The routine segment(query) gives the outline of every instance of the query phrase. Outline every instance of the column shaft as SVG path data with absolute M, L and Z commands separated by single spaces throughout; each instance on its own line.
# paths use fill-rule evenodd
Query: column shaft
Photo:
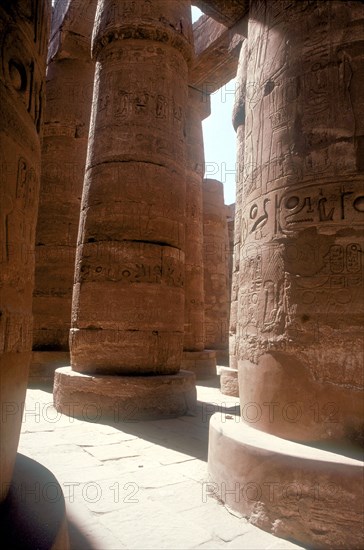
M 182 356 L 184 320 L 185 174 L 185 126 L 188 96 L 187 89 L 188 77 L 187 64 L 191 55 L 190 1 L 185 0 L 177 3 L 164 0 L 116 4 L 107 0 L 98 4 L 93 39 L 93 54 L 96 61 L 96 68 L 88 153 L 82 201 L 72 308 L 71 349 L 72 368 L 80 372 L 139 374 L 172 374 L 179 371 Z
M 244 181 L 244 201 L 240 263 L 239 313 L 240 335 L 239 349 L 240 393 L 242 405 L 253 401 L 261 412 L 254 427 L 295 440 L 346 439 L 359 442 L 363 436 L 362 400 L 363 338 L 362 328 L 364 307 L 363 280 L 363 215 L 364 211 L 363 174 L 364 113 L 363 108 L 364 58 L 363 37 L 364 5 L 360 2 L 293 2 L 257 0 L 252 2 L 249 24 L 249 51 L 247 84 Z
M 36 263 L 34 296 L 33 303 L 34 325 L 33 351 L 68 351 L 68 344 L 71 319 L 71 307 L 77 237 L 81 199 L 87 148 L 87 140 L 91 108 L 94 65 L 88 52 L 88 58 L 54 58 L 48 65 L 46 90 L 47 98 L 42 155 L 42 173 L 36 237 Z
M 229 366 L 234 369 L 238 369 L 238 348 L 239 344 L 238 323 L 238 305 L 239 283 L 239 272 L 241 237 L 241 223 L 243 204 L 243 174 L 244 160 L 245 138 L 245 108 L 247 57 L 247 47 L 248 41 L 244 40 L 241 48 L 236 79 L 236 89 L 232 120 L 233 126 L 237 134 L 237 158 L 236 196 L 234 226 L 234 245 L 233 258 L 230 311 L 229 334 Z
M 209 349 L 228 350 L 228 325 L 229 311 L 228 288 L 228 237 L 227 222 L 222 183 L 212 179 L 205 179 L 203 183 L 203 205 L 204 227 L 204 282 L 205 304 L 205 347 Z
M 39 2 L 34 7 L 34 2 L 24 0 L 16 3 L 2 3 L 0 9 L 0 41 L 1 45 L 0 84 L 0 117 L 1 123 L 0 142 L 0 391 L 2 412 L 0 424 L 0 501 L 6 497 L 12 475 L 19 437 L 30 360 L 32 337 L 32 294 L 34 282 L 34 249 L 36 218 L 38 206 L 40 167 L 40 137 L 44 99 L 44 85 L 46 54 L 51 7 L 49 2 Z
M 209 98 L 197 90 L 189 87 L 189 100 L 187 116 L 186 201 L 186 235 L 185 258 L 185 318 L 184 351 L 202 351 L 204 347 L 204 281 L 203 258 L 203 219 L 202 188 L 204 164 L 204 150 L 201 115 L 203 102 L 207 102 Z

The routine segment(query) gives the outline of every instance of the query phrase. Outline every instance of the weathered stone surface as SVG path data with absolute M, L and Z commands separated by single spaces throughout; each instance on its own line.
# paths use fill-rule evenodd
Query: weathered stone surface
M 51 34 L 48 51 L 48 64 L 46 88 L 47 98 L 42 149 L 42 172 L 36 238 L 35 288 L 33 295 L 33 351 L 30 376 L 30 383 L 53 383 L 54 369 L 68 364 L 69 336 L 76 247 L 79 216 L 87 148 L 87 142 L 91 109 L 94 67 L 90 52 L 92 31 L 97 2 L 93 0 L 75 0 L 57 3 L 53 12 Z
M 229 358 L 228 339 L 226 349 L 216 349 L 216 357 L 217 365 L 222 366 L 228 366 L 229 364 Z M 229 322 L 227 322 L 227 329 L 228 331 Z
M 362 442 L 364 430 L 362 388 L 363 356 L 363 214 L 364 208 L 362 146 L 364 142 L 363 109 L 364 57 L 362 28 L 364 20 L 364 4 L 360 2 L 280 2 L 252 1 L 249 24 L 249 55 L 248 59 L 244 172 L 243 176 L 244 204 L 242 211 L 239 298 L 239 374 L 241 403 L 278 404 L 273 422 L 265 412 L 255 426 L 270 433 L 297 440 L 341 439 Z M 284 410 L 291 420 L 285 423 Z
M 185 177 L 185 125 L 188 97 L 187 65 L 192 57 L 191 39 L 192 33 L 190 6 L 188 0 L 176 3 L 163 1 L 115 5 L 111 0 L 99 4 L 93 34 L 93 53 L 96 63 L 95 81 L 88 153 L 82 201 L 73 303 L 71 338 L 71 364 L 76 371 L 134 374 L 157 374 L 178 372 L 182 358 L 184 317 Z
M 208 94 L 211 94 L 218 90 L 236 76 L 239 54 L 242 43 L 247 34 L 247 18 L 245 18 L 229 29 L 222 24 L 217 22 L 206 16 L 202 16 L 193 24 L 193 31 L 195 50 L 196 55 L 189 73 L 189 81 L 190 85 L 199 89 Z
M 251 83 L 247 83 L 247 73 L 248 51 L 248 40 L 246 39 L 243 43 L 240 50 L 236 76 L 235 94 L 232 117 L 232 123 L 235 130 L 237 132 L 240 126 L 245 126 L 245 105 L 247 92 L 250 95 Z M 241 187 L 241 179 L 240 177 L 235 180 Z M 239 163 L 240 159 L 239 158 L 239 148 L 237 162 Z M 239 145 L 241 140 L 237 140 Z M 241 151 L 242 156 L 245 151 Z M 248 100 L 250 97 L 248 94 Z
M 50 406 L 48 393 L 29 389 L 25 405 L 28 414 L 20 441 L 20 452 L 50 467 L 60 482 L 66 497 L 71 549 L 88 549 L 117 550 L 148 547 L 157 549 L 170 548 L 223 550 L 240 549 L 278 550 L 289 549 L 300 550 L 298 546 L 274 536 L 250 524 L 237 513 L 233 514 L 213 498 L 206 478 L 207 426 L 206 415 L 200 413 L 195 416 L 149 422 L 89 423 L 87 419 L 75 420 L 56 413 Z M 212 411 L 212 403 L 223 408 L 235 406 L 236 398 L 222 396 L 217 388 L 204 384 L 198 387 L 199 400 Z M 33 413 L 35 404 L 42 413 L 36 424 Z M 89 408 L 89 417 L 96 411 Z M 48 495 L 55 494 L 50 486 Z
M 363 34 L 357 30 L 363 24 L 364 8 L 362 3 L 324 2 L 319 3 L 254 0 L 251 4 L 248 39 L 242 46 L 233 121 L 238 137 L 238 171 L 234 266 L 230 334 L 231 366 L 238 357 L 241 417 L 212 418 L 210 425 L 209 470 L 217 497 L 247 517 L 253 523 L 277 535 L 317 548 L 359 548 L 363 547 L 362 508 L 356 505 L 363 500 L 363 462 L 289 441 L 317 442 L 322 447 L 359 454 L 363 436 L 363 410 L 361 384 L 363 339 L 359 328 L 363 321 L 362 263 L 359 258 L 362 254 L 362 167 L 358 155 L 363 133 L 362 114 Z
M 42 124 L 46 51 L 49 30 L 50 2 L 35 3 L 24 0 L 14 3 L 2 3 L 0 7 L 0 41 L 1 45 L 0 86 L 0 118 L 1 122 L 0 141 L 0 270 L 0 390 L 2 413 L 0 425 L 0 476 L 1 482 L 0 501 L 6 497 L 13 470 L 20 429 L 22 412 L 21 407 L 25 396 L 30 358 L 32 335 L 32 294 L 34 282 L 34 249 L 36 214 L 38 206 L 40 167 L 40 135 Z
M 85 58 L 90 56 L 90 39 L 93 29 L 97 0 L 56 0 L 53 8 L 51 34 L 48 47 L 48 60 L 53 58 L 55 55 L 65 58 Z
M 204 240 L 204 280 L 205 302 L 205 347 L 209 349 L 228 350 L 228 320 L 229 314 L 228 291 L 228 235 L 226 215 L 223 193 L 223 184 L 217 180 L 205 179 L 203 183 L 203 208 Z
M 79 373 L 68 367 L 56 369 L 54 385 L 54 404 L 57 410 L 71 417 L 86 419 L 95 422 L 102 422 L 110 419 L 116 422 L 131 422 L 139 420 L 151 420 L 161 418 L 174 417 L 196 413 L 196 399 L 195 376 L 192 372 L 182 370 L 175 375 L 145 376 L 90 375 Z
M 216 376 L 217 373 L 216 368 L 216 351 L 212 350 L 204 350 L 202 351 L 184 351 L 182 359 L 181 369 L 182 368 L 186 370 L 191 371 L 196 375 L 196 379 L 199 380 Z
M 360 460 L 278 438 L 255 429 L 255 409 L 244 412 L 253 421 L 247 426 L 247 420 L 238 422 L 231 416 L 222 417 L 220 413 L 214 414 L 210 421 L 208 467 L 211 480 L 209 491 L 228 504 L 230 508 L 246 516 L 251 523 L 277 536 L 298 542 L 309 548 L 362 548 L 364 543 L 363 532 L 363 477 L 364 463 Z
M 138 241 L 164 244 L 179 249 L 184 249 L 185 233 L 185 187 L 180 181 L 184 182 L 184 168 L 164 165 L 161 157 L 156 153 L 152 163 L 146 159 L 154 150 L 146 143 L 141 143 L 142 138 L 140 134 L 139 143 L 141 160 L 128 159 L 128 156 L 139 156 L 131 151 L 128 155 L 121 143 L 119 159 L 101 161 L 94 167 L 88 167 L 85 178 L 84 187 L 85 198 L 82 207 L 82 223 L 87 212 L 87 223 L 82 228 L 82 238 L 85 243 L 96 242 L 100 239 L 116 242 L 122 238 L 127 241 Z M 136 138 L 132 135 L 134 126 L 131 129 L 130 149 L 136 149 Z M 156 131 L 154 126 L 148 126 L 150 132 Z M 110 152 L 108 147 L 105 154 L 107 158 Z M 123 135 L 129 135 L 129 128 Z M 110 192 L 110 187 L 114 189 L 113 195 Z M 178 154 L 182 154 L 182 144 Z M 114 147 L 119 144 L 116 139 Z M 118 130 L 114 126 L 113 133 Z M 103 249 L 100 243 L 99 250 Z M 159 200 L 163 196 L 163 201 Z
M 235 397 L 239 397 L 238 370 L 233 368 L 222 366 L 220 369 L 220 387 L 221 393 L 225 395 L 229 395 Z
M 198 6 L 203 12 L 213 18 L 217 21 L 229 27 L 230 27 L 236 23 L 249 12 L 249 0 L 194 0 L 194 4 Z
M 235 213 L 235 203 L 226 206 L 226 214 L 228 234 L 228 255 L 227 259 L 228 265 L 228 284 L 229 302 L 231 302 L 231 290 L 232 282 L 233 264 L 234 242 L 234 235 Z
M 72 329 L 70 336 L 72 367 L 79 372 L 84 372 L 128 374 L 139 372 L 146 374 L 171 374 L 177 371 L 176 365 L 180 366 L 183 342 L 183 332 L 172 333 L 170 329 L 165 331 L 150 331 L 146 330 L 130 331 L 110 329 L 104 329 Z M 149 353 L 149 361 L 145 358 Z
M 186 259 L 185 264 L 185 308 L 184 351 L 202 351 L 204 347 L 204 279 L 203 256 L 203 223 L 202 188 L 204 165 L 204 156 L 201 112 L 205 101 L 209 102 L 209 98 L 197 90 L 189 87 L 189 98 L 186 129 L 187 135 L 186 180 L 186 192 L 185 237 L 186 241 L 185 250 Z
M 241 48 L 238 69 L 236 77 L 236 87 L 235 98 L 232 117 L 233 126 L 237 133 L 237 160 L 236 165 L 237 169 L 236 184 L 236 200 L 234 212 L 234 224 L 233 247 L 231 274 L 231 282 L 229 330 L 229 366 L 234 369 L 238 369 L 239 344 L 240 336 L 238 332 L 239 327 L 238 322 L 239 270 L 240 258 L 241 236 L 241 222 L 243 203 L 243 176 L 245 141 L 245 109 L 246 83 L 246 76 L 248 52 L 248 42 L 246 39 Z
M 61 352 L 51 352 L 43 351 L 41 352 L 33 352 L 31 358 L 31 367 L 29 370 L 28 386 L 33 386 L 44 385 L 53 386 L 54 372 L 56 368 L 67 366 L 70 364 L 70 356 L 69 352 L 59 351 Z
M 94 67 L 90 54 L 92 22 L 85 36 L 77 35 L 80 45 L 88 40 L 89 50 L 76 49 L 64 58 L 62 46 L 58 44 L 58 49 L 48 63 L 46 90 L 47 99 L 42 150 L 42 172 L 36 238 L 36 260 L 35 285 L 33 303 L 34 326 L 33 351 L 67 351 L 71 317 L 72 291 L 79 216 L 87 148 L 87 141 L 91 108 Z M 90 17 L 90 8 L 81 8 L 76 16 L 82 20 L 86 12 Z M 57 25 L 57 17 L 52 24 Z M 63 36 L 68 31 L 62 29 Z M 93 11 L 97 8 L 94 2 Z
M 80 372 L 113 372 L 133 374 L 138 371 L 158 374 L 175 372 L 180 363 L 183 341 L 182 327 L 184 323 L 184 254 L 176 248 L 150 243 L 107 241 L 108 242 L 86 243 L 78 248 L 82 255 L 76 266 L 76 282 L 74 288 L 72 322 L 75 328 L 71 329 L 70 342 L 72 367 Z M 95 300 L 99 300 L 96 306 Z

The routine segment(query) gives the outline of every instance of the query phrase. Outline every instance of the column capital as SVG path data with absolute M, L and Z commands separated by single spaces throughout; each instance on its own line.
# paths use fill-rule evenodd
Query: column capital
M 157 0 L 152 6 L 150 2 L 142 0 L 132 6 L 128 5 L 116 5 L 110 0 L 105 0 L 96 13 L 92 47 L 92 56 L 96 58 L 104 47 L 112 42 L 120 40 L 145 40 L 163 43 L 179 50 L 188 64 L 191 62 L 193 54 L 190 2 L 185 0 L 178 3 L 178 9 L 173 1 L 169 10 L 169 3 L 162 0 Z

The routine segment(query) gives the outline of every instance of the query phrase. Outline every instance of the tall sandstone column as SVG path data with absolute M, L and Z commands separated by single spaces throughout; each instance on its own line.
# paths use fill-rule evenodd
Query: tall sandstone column
M 36 238 L 36 257 L 35 286 L 33 300 L 34 329 L 33 340 L 33 354 L 30 375 L 30 380 L 53 380 L 54 371 L 58 363 L 69 364 L 69 333 L 71 321 L 71 307 L 77 237 L 92 99 L 92 91 L 95 67 L 90 54 L 91 40 L 96 4 L 90 0 L 79 7 L 73 0 L 69 5 L 58 3 L 53 17 L 46 86 L 47 99 L 44 124 L 44 136 L 42 148 L 42 172 Z
M 228 361 L 228 333 L 229 307 L 228 274 L 228 235 L 226 209 L 224 202 L 223 185 L 220 181 L 212 179 L 205 179 L 203 183 L 203 213 L 204 235 L 204 283 L 205 305 L 205 348 L 216 350 L 219 365 Z
M 44 100 L 46 55 L 51 7 L 49 2 L 24 1 L 0 3 L 0 41 L 1 45 L 0 86 L 0 118 L 1 122 L 0 139 L 0 393 L 2 413 L 0 423 L 0 502 L 6 497 L 13 471 L 19 438 L 31 354 L 32 332 L 32 294 L 34 282 L 34 247 L 40 172 L 40 137 Z
M 96 67 L 88 152 L 82 200 L 73 296 L 70 344 L 72 371 L 59 368 L 55 391 L 56 406 L 62 408 L 68 383 L 79 385 L 78 380 L 85 383 L 90 379 L 74 373 L 100 374 L 100 388 L 109 375 L 126 375 L 131 378 L 110 376 L 124 390 L 132 378 L 139 377 L 135 383 L 147 391 L 161 378 L 183 386 L 186 381 L 193 386 L 193 375 L 179 373 L 182 357 L 184 330 L 184 270 L 186 185 L 185 180 L 185 129 L 188 98 L 188 63 L 192 54 L 190 1 L 173 2 L 166 0 L 115 3 L 110 0 L 99 0 L 97 9 L 92 46 Z M 151 377 L 142 379 L 142 375 L 155 375 L 154 382 Z M 139 411 L 141 416 L 146 405 L 144 401 Z M 136 394 L 132 386 L 130 400 Z M 161 397 L 156 406 L 164 405 Z
M 356 442 L 363 441 L 364 427 L 362 393 L 363 383 L 363 232 L 364 210 L 363 170 L 364 118 L 364 68 L 363 29 L 364 5 L 360 2 L 291 2 L 257 0 L 252 2 L 249 25 L 245 146 L 243 226 L 240 261 L 239 316 L 240 331 L 239 358 L 241 403 L 255 402 L 263 412 L 254 426 L 274 434 L 298 440 L 345 439 Z
M 241 209 L 241 243 L 239 273 L 238 326 L 238 357 L 241 422 L 214 414 L 210 421 L 209 444 L 209 473 L 218 497 L 257 526 L 309 548 L 363 548 L 363 410 L 362 387 L 363 361 L 363 235 L 364 195 L 363 183 L 364 103 L 364 3 L 357 1 L 251 0 L 249 14 L 245 100 L 245 136 L 239 136 L 245 143 Z
M 185 249 L 185 311 L 183 367 L 194 372 L 197 377 L 204 377 L 216 374 L 216 353 L 212 350 L 205 350 L 205 338 L 204 281 L 203 236 L 203 207 L 202 190 L 204 167 L 204 148 L 202 126 L 202 120 L 210 115 L 210 97 L 199 90 L 189 86 L 189 95 L 186 130 L 187 137 L 186 178 L 186 231 L 185 238 L 186 242 Z
M 186 256 L 185 271 L 185 320 L 184 351 L 202 351 L 204 347 L 204 290 L 203 267 L 203 221 L 202 198 L 202 188 L 204 164 L 204 147 L 202 129 L 202 118 L 201 113 L 204 101 L 208 99 L 201 91 L 189 87 L 189 96 L 187 117 L 186 202 L 186 239 L 185 252 Z
M 243 179 L 245 136 L 245 108 L 246 74 L 247 46 L 248 42 L 246 38 L 243 43 L 240 51 L 238 67 L 236 78 L 236 87 L 232 118 L 232 123 L 237 135 L 236 178 L 236 198 L 234 218 L 233 255 L 232 263 L 230 305 L 229 330 L 229 368 L 225 367 L 220 370 L 220 384 L 221 392 L 225 394 L 239 396 L 238 379 L 239 336 L 238 329 L 238 306 L 239 284 L 239 272 L 241 237 L 241 220 L 243 201 Z
M 243 176 L 245 140 L 245 101 L 246 79 L 247 39 L 243 43 L 241 48 L 236 79 L 236 87 L 235 100 L 233 110 L 232 123 L 237 135 L 237 145 L 236 168 L 237 172 L 236 179 L 236 196 L 234 226 L 234 243 L 232 275 L 230 313 L 229 336 L 229 345 L 230 367 L 236 369 L 238 368 L 238 343 L 239 338 L 237 333 L 238 300 L 239 278 L 240 246 L 241 246 L 241 219 L 243 203 Z

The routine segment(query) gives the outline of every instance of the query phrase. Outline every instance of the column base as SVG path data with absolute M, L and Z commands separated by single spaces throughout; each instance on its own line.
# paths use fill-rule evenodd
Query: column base
M 69 542 L 64 498 L 61 487 L 52 473 L 46 468 L 37 462 L 25 456 L 18 453 L 15 464 L 14 473 L 7 498 L 2 504 L 0 510 L 0 525 L 1 539 L 5 548 L 17 548 L 27 550 L 68 550 Z
M 227 367 L 220 367 L 220 390 L 222 394 L 231 396 L 235 397 L 239 397 L 238 371 L 239 370 Z
M 279 537 L 314 548 L 358 549 L 364 547 L 363 530 L 363 461 L 282 439 L 255 429 L 241 421 L 239 417 L 234 418 L 217 413 L 210 419 L 208 463 L 210 482 L 207 486 L 208 492 L 223 500 L 229 507 L 245 516 L 253 524 Z
M 217 375 L 216 368 L 216 354 L 215 350 L 205 350 L 201 351 L 184 351 L 181 365 L 183 369 L 194 372 L 197 380 L 202 379 L 213 377 Z
M 89 375 L 73 371 L 71 367 L 64 367 L 56 370 L 55 375 L 53 395 L 55 408 L 61 413 L 87 421 L 100 423 L 104 421 L 123 422 L 131 422 L 141 420 L 152 420 L 164 418 L 174 418 L 179 416 L 196 414 L 197 400 L 194 373 L 182 370 L 174 375 L 142 376 L 98 375 Z
M 39 384 L 44 385 L 53 385 L 54 379 L 54 374 L 56 369 L 70 364 L 70 353 L 63 351 L 56 351 L 52 352 L 44 351 L 33 351 L 29 373 L 28 386 L 35 386 Z

